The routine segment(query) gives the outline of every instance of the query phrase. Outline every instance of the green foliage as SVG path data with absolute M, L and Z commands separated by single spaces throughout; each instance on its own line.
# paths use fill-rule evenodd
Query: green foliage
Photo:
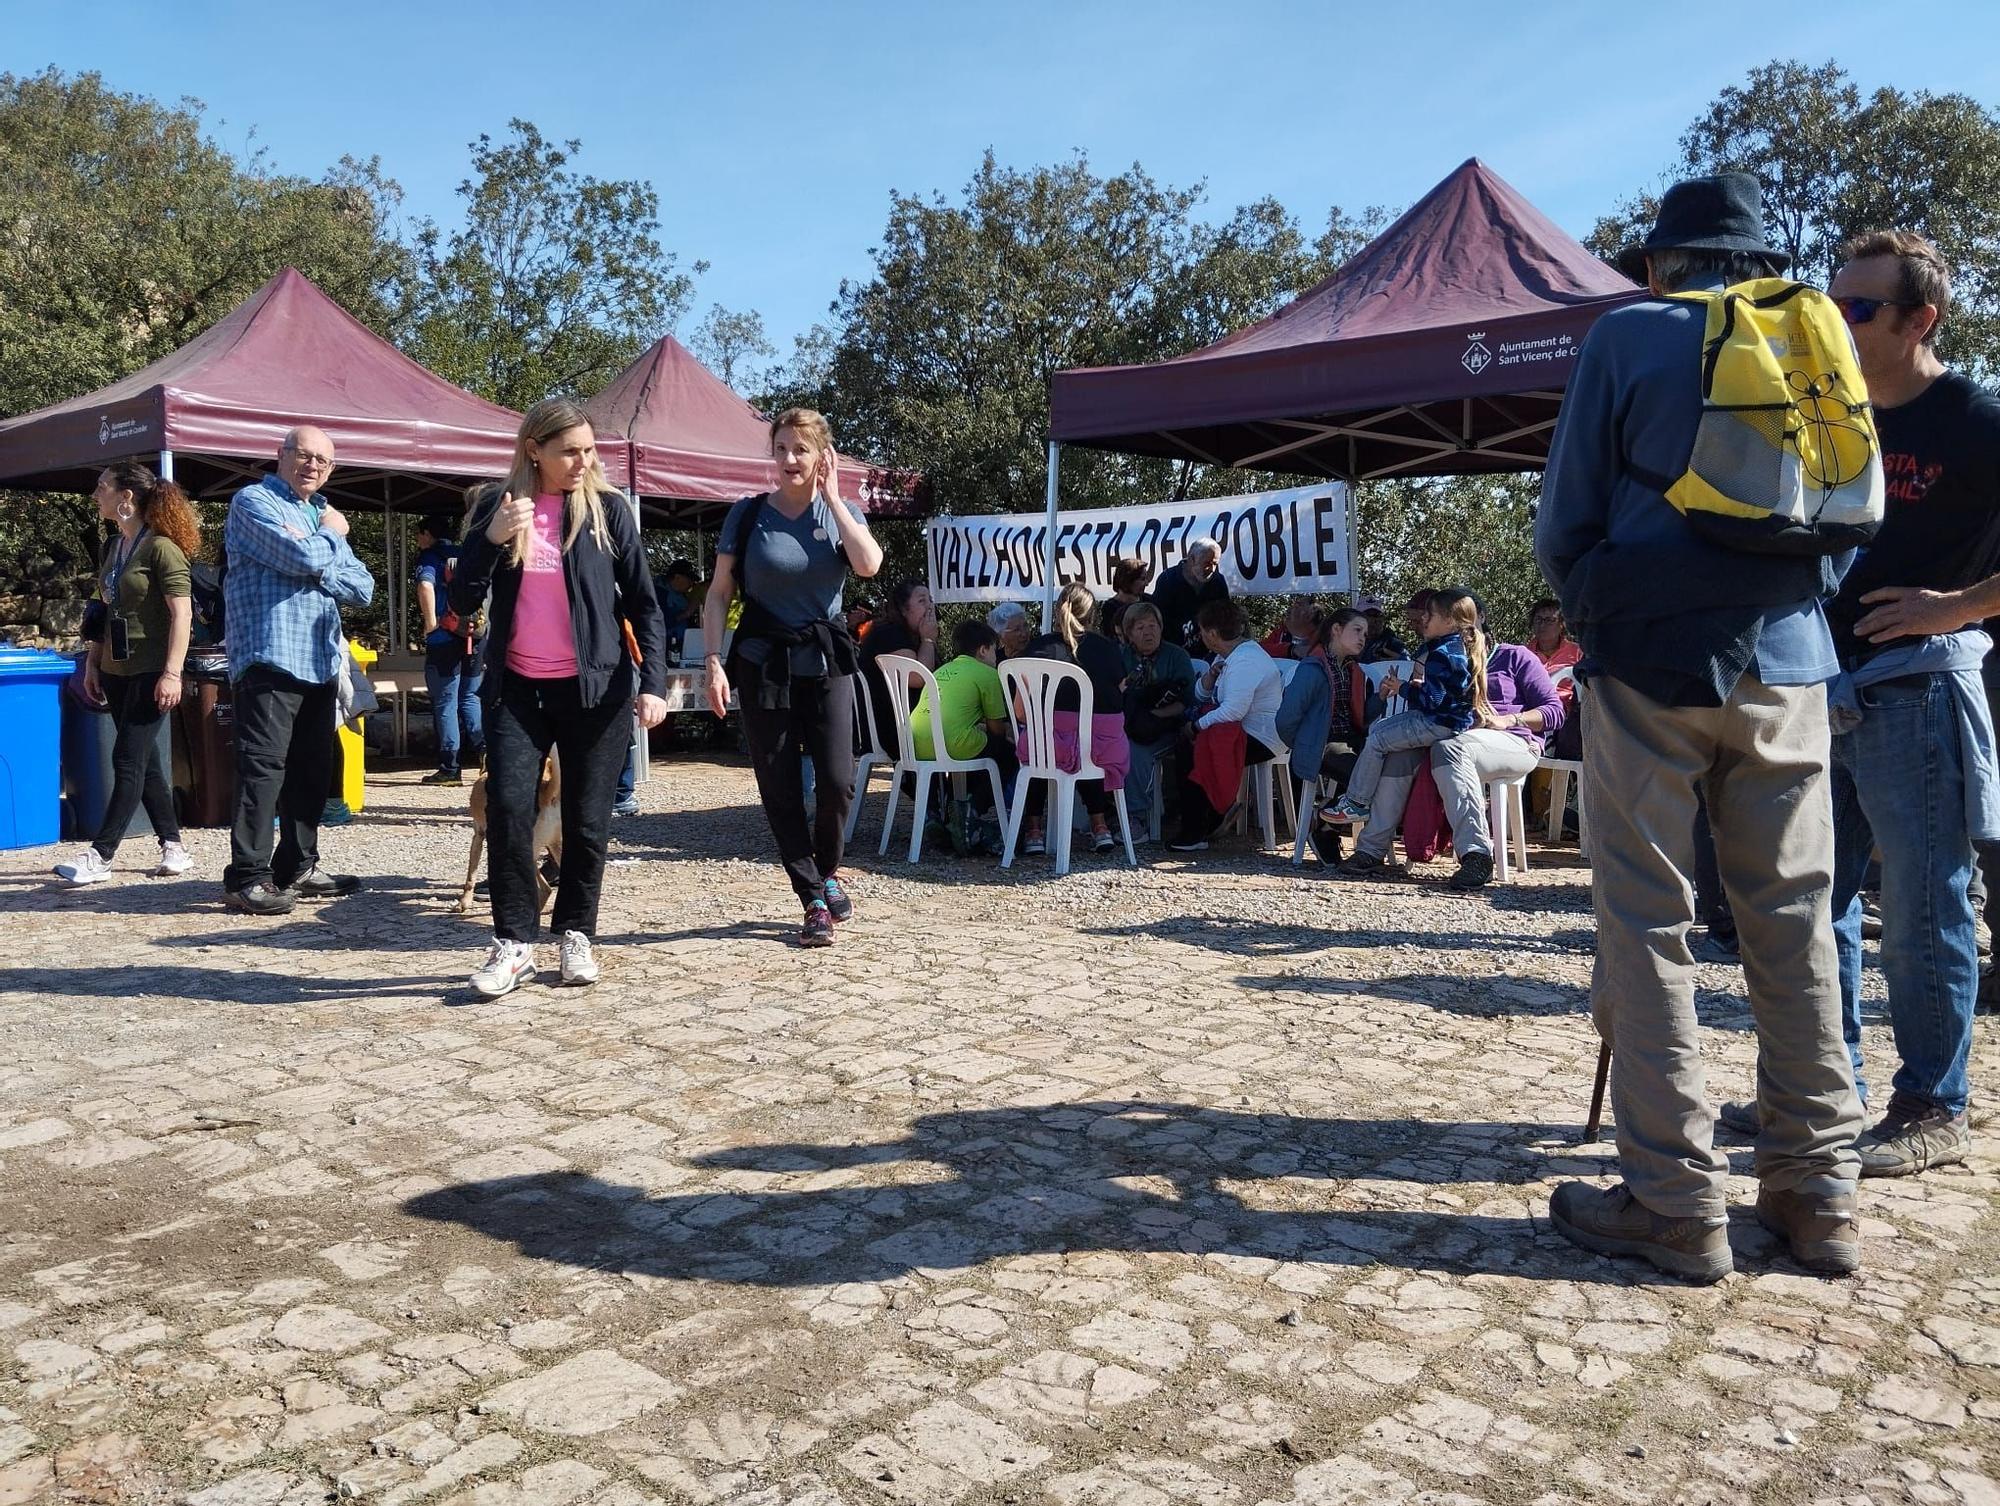
M 1521 641 L 1527 631 L 1528 606 L 1548 592 L 1532 553 L 1533 512 L 1539 498 L 1539 476 L 1497 475 L 1448 478 L 1387 479 L 1365 482 L 1359 489 L 1356 576 L 1364 589 L 1396 607 L 1419 589 L 1461 585 L 1476 592 L 1484 601 L 1493 635 L 1504 641 Z
M 690 352 L 728 386 L 736 391 L 738 380 L 751 380 L 752 372 L 747 363 L 754 359 L 769 359 L 778 353 L 767 337 L 761 315 L 755 311 L 735 312 L 713 304 L 689 340 Z
M 661 244 L 657 193 L 645 181 L 606 181 L 576 173 L 570 165 L 581 144 L 547 142 L 532 123 L 515 119 L 508 140 L 498 143 L 483 135 L 471 145 L 473 174 L 457 190 L 466 203 L 466 224 L 449 234 L 428 220 L 417 228 L 413 278 L 404 312 L 410 331 L 404 349 L 434 372 L 503 405 L 521 410 L 550 395 L 592 394 L 684 314 L 694 285 Z
M 207 135 L 200 103 L 188 99 L 172 106 L 112 90 L 94 72 L 68 77 L 52 69 L 30 76 L 0 75 L 0 181 L 9 187 L 0 207 L 0 414 L 24 412 L 103 386 L 170 352 L 204 330 L 289 263 L 378 331 L 393 333 L 392 298 L 407 257 L 385 231 L 401 193 L 375 163 L 345 159 L 318 180 L 274 172 L 260 149 L 238 159 Z M 92 561 L 100 531 L 94 508 L 83 497 L 23 497 L 0 510 L 0 560 L 19 562 L 32 579 L 59 579 Z
M 1324 256 L 1346 244 L 1350 222 L 1336 213 L 1319 245 L 1307 245 L 1290 215 L 1270 199 L 1242 207 L 1220 226 L 1196 219 L 1204 191 L 1159 185 L 1139 167 L 1101 178 L 1081 155 L 1057 166 L 1021 171 L 1000 167 L 989 152 L 958 199 L 894 194 L 873 279 L 841 287 L 833 348 L 802 346 L 790 371 L 766 382 L 767 393 L 810 402 L 832 415 L 844 448 L 926 474 L 937 496 L 955 513 L 1021 511 L 1041 507 L 1046 483 L 1047 392 L 1051 375 L 1067 367 L 1153 360 L 1203 345 L 1267 313 L 1327 270 Z M 1066 505 L 1103 505 L 1257 489 L 1267 476 L 1075 449 L 1064 456 L 1061 494 Z
M 2000 115 L 1966 96 L 1884 88 L 1865 96 L 1839 65 L 1775 61 L 1751 71 L 1743 85 L 1725 88 L 1681 139 L 1679 157 L 1656 190 L 1638 195 L 1598 222 L 1590 243 L 1603 256 L 1643 236 L 1657 209 L 1657 190 L 1674 178 L 1727 171 L 1755 172 L 1764 185 L 1767 235 L 1794 258 L 1792 275 L 1824 287 L 1839 265 L 1841 244 L 1858 233 L 1881 228 L 1913 229 L 1933 239 L 1952 265 L 1958 308 L 1939 335 L 1940 355 L 1990 377 L 2000 371 Z

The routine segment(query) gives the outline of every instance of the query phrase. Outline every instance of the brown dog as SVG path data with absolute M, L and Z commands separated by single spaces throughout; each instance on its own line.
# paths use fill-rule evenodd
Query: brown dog
M 544 763 L 536 794 L 536 811 L 533 832 L 533 851 L 537 864 L 537 915 L 545 907 L 553 891 L 542 872 L 541 859 L 545 853 L 561 865 L 561 780 L 558 754 L 552 748 Z M 486 837 L 488 775 L 483 771 L 470 789 L 469 802 L 473 831 L 467 870 L 457 909 L 461 913 L 469 912 Z

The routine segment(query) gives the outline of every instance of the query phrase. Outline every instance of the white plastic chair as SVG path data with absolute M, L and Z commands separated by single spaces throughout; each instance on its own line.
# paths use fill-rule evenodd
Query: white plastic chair
M 880 747 L 868 674 L 864 671 L 856 675 L 855 717 L 861 750 L 857 757 L 851 805 L 844 842 L 851 845 L 860 822 L 862 805 L 873 770 L 878 766 L 894 770 L 895 754 Z
M 1022 720 L 1022 738 L 1026 751 L 1020 766 L 1020 780 L 1012 808 L 1008 811 L 1002 868 L 1011 867 L 1033 780 L 1049 780 L 1053 799 L 1045 837 L 1054 847 L 1057 875 L 1069 872 L 1076 786 L 1079 781 L 1105 778 L 1104 770 L 1090 760 L 1094 694 L 1088 676 L 1077 666 L 1046 658 L 1026 657 L 1006 660 L 999 668 L 1007 698 Z M 1058 692 L 1065 684 L 1076 687 L 1078 699 L 1078 766 L 1074 771 L 1062 769 L 1057 760 L 1054 722 Z M 1111 792 L 1129 866 L 1137 864 L 1123 788 Z
M 1274 805 L 1282 801 L 1288 821 L 1296 832 L 1300 824 L 1289 777 L 1289 750 L 1280 744 L 1274 751 L 1271 759 L 1259 764 L 1246 764 L 1240 785 L 1232 830 L 1247 830 L 1252 808 L 1259 812 L 1264 851 L 1278 848 L 1277 828 L 1274 816 Z M 1275 777 L 1275 771 L 1284 769 L 1287 777 L 1281 781 Z
M 1576 778 L 1578 787 L 1578 818 L 1579 848 L 1588 854 L 1587 820 L 1581 795 L 1583 764 L 1579 761 L 1544 756 L 1537 761 L 1537 769 L 1551 771 L 1550 797 L 1547 841 L 1552 844 L 1560 841 L 1572 775 Z M 1575 678 L 1573 666 L 1564 666 L 1550 674 L 1551 683 L 1559 689 L 1565 683 L 1573 684 L 1575 694 L 1571 708 L 1571 715 L 1580 715 L 1585 683 Z
M 1485 790 L 1489 813 L 1489 827 L 1494 849 L 1494 874 L 1502 883 L 1510 877 L 1509 847 L 1512 842 L 1515 866 L 1524 874 L 1528 868 L 1524 791 L 1526 774 L 1485 780 Z
M 888 853 L 904 774 L 911 774 L 916 782 L 913 822 L 907 861 L 914 863 L 920 859 L 933 775 L 985 773 L 992 783 L 997 809 L 1004 817 L 1007 810 L 1006 794 L 997 763 L 991 758 L 963 760 L 945 756 L 918 758 L 911 722 L 914 703 L 910 692 L 913 681 L 921 686 L 920 697 L 928 694 L 933 711 L 933 750 L 942 754 L 943 734 L 938 688 L 933 672 L 914 657 L 886 653 L 877 660 L 887 687 L 899 747 L 878 853 Z
M 1295 840 L 1292 857 L 1293 866 L 1302 866 L 1318 801 L 1318 779 L 1301 779 L 1298 783 L 1294 813 Z

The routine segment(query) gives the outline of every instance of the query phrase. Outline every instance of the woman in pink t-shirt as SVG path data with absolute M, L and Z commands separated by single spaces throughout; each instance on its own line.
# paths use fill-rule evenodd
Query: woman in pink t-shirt
M 562 829 L 561 875 L 550 926 L 561 939 L 561 978 L 565 984 L 589 984 L 600 974 L 592 946 L 616 783 L 632 742 L 633 714 L 648 729 L 665 717 L 665 627 L 630 502 L 610 486 L 597 459 L 593 429 L 579 408 L 567 399 L 549 399 L 529 410 L 520 428 L 514 465 L 506 483 L 473 511 L 452 585 L 453 606 L 468 615 L 490 600 L 484 702 L 487 752 L 487 831 L 494 940 L 472 983 L 477 993 L 496 998 L 534 977 L 540 901 L 534 831 L 542 769 L 552 749 L 558 754 Z

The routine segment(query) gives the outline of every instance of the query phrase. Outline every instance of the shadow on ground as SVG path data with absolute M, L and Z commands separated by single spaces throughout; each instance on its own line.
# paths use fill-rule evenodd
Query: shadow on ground
M 468 1227 L 535 1260 L 625 1274 L 779 1287 L 881 1282 L 915 1271 L 961 1270 L 1017 1255 L 1080 1252 L 1184 1253 L 1621 1283 L 1652 1278 L 1646 1268 L 1578 1253 L 1521 1209 L 1526 1194 L 1495 1191 L 1471 1212 L 1366 1205 L 1371 1202 L 1423 1203 L 1423 1187 L 1524 1187 L 1561 1171 L 1595 1170 L 1600 1163 L 1568 1161 L 1574 1127 L 1258 1115 L 1154 1102 L 1092 1102 L 1033 1109 L 990 1109 L 931 1114 L 913 1122 L 905 1139 L 881 1143 L 752 1145 L 696 1157 L 697 1166 L 836 1183 L 805 1191 L 731 1188 L 665 1195 L 575 1172 L 507 1177 L 429 1190 L 403 1205 L 416 1218 Z M 916 1163 L 916 1178 L 883 1177 L 877 1168 Z

